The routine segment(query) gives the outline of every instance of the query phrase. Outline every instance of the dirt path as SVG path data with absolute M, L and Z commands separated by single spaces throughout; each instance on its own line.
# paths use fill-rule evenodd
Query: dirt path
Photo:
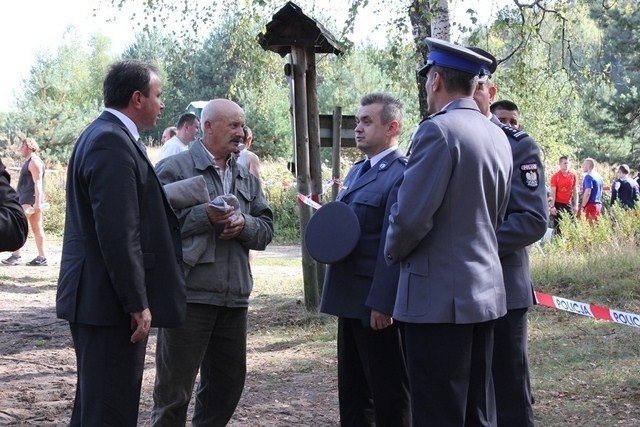
M 55 291 L 59 262 L 59 242 L 51 241 L 48 267 L 0 266 L 0 426 L 68 426 L 75 389 L 75 359 L 67 323 L 55 318 Z M 251 303 L 248 348 L 248 375 L 243 397 L 229 426 L 333 426 L 338 424 L 335 356 L 327 356 L 326 351 L 303 346 L 308 329 L 296 328 L 277 337 L 269 336 L 269 325 L 275 316 L 302 317 L 300 304 L 293 299 L 277 306 L 272 305 L 269 298 L 260 297 Z M 155 333 L 149 340 L 140 409 L 139 425 L 148 425 L 154 375 Z M 299 247 L 273 247 L 258 256 L 266 258 L 300 258 Z M 271 267 L 263 265 L 256 268 L 255 275 L 299 275 L 298 267 Z M 28 262 L 35 254 L 31 239 L 25 248 L 23 259 Z M 254 294 L 264 295 L 265 289 L 254 289 Z M 0 258 L 4 259 L 9 254 L 1 253 Z

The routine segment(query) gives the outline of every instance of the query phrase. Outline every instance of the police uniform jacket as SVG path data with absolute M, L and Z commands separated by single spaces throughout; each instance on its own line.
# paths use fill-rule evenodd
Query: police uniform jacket
M 397 191 L 402 180 L 406 159 L 398 149 L 388 154 L 362 176 L 358 176 L 363 163 L 359 162 L 347 173 L 342 190 L 336 200 L 347 204 L 353 209 L 358 219 L 361 231 L 359 240 L 353 252 L 346 258 L 338 262 L 328 265 L 324 281 L 320 311 L 340 317 L 363 319 L 368 324 L 371 308 L 391 316 L 393 310 L 397 287 L 399 271 L 399 265 L 387 266 L 384 260 L 384 246 L 391 206 L 396 202 Z
M 511 152 L 505 133 L 480 113 L 473 99 L 464 98 L 453 101 L 443 110 L 424 120 L 414 135 L 412 151 L 398 195 L 398 201 L 392 208 L 385 251 L 389 265 L 400 262 L 401 268 L 394 315 L 397 320 L 415 323 L 477 323 L 497 319 L 506 313 L 506 300 L 496 234 L 506 211 L 512 176 Z
M 536 242 L 542 238 L 547 230 L 548 208 L 546 193 L 544 172 L 539 150 L 534 140 L 524 132 L 505 126 L 493 115 L 491 121 L 500 127 L 507 135 L 513 156 L 513 172 L 510 195 L 504 220 L 497 232 L 498 246 L 504 279 L 508 309 L 515 309 L 529 307 L 534 304 L 533 290 L 530 273 L 528 246 Z

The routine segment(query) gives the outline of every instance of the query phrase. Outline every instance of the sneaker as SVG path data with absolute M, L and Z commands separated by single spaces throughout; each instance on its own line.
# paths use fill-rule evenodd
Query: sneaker
M 12 254 L 9 258 L 6 259 L 1 261 L 3 265 L 8 265 L 13 266 L 11 265 L 16 265 L 20 262 L 21 258 L 21 256 L 17 256 Z
M 26 265 L 33 266 L 47 266 L 47 262 L 46 258 L 39 256 L 36 257 L 36 258 L 26 264 Z

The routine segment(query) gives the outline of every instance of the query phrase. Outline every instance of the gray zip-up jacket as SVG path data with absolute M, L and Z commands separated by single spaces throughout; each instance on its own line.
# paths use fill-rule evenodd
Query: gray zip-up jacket
M 207 248 L 200 261 L 189 270 L 186 278 L 187 302 L 230 307 L 247 307 L 253 284 L 248 255 L 249 249 L 264 250 L 273 238 L 273 215 L 262 192 L 259 180 L 232 159 L 228 164 L 232 169 L 233 183 L 231 191 L 239 200 L 241 211 L 245 219 L 245 227 L 236 238 L 229 240 L 221 240 L 217 238 L 220 231 L 209 222 L 206 212 L 207 203 L 176 210 L 180 223 L 183 243 L 190 237 L 206 234 L 208 238 Z M 156 165 L 156 171 L 163 185 L 200 175 L 204 177 L 211 200 L 217 196 L 223 194 L 222 182 L 202 144 L 196 141 L 189 150 L 164 159 Z

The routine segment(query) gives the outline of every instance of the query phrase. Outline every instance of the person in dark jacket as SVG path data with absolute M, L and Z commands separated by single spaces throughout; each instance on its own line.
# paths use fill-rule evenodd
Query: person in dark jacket
M 77 359 L 78 380 L 70 426 L 136 426 L 147 340 L 151 327 L 175 327 L 181 325 L 185 318 L 186 304 L 179 224 L 139 137 L 139 131 L 154 128 L 164 105 L 161 99 L 161 81 L 156 67 L 142 62 L 130 60 L 118 62 L 110 66 L 103 85 L 105 111 L 78 137 L 69 162 L 66 189 L 66 215 L 63 245 L 56 301 L 56 315 L 69 322 Z
M 617 174 L 617 178 L 611 186 L 611 205 L 613 206 L 616 202 L 620 203 L 622 207 L 629 209 L 633 209 L 638 201 L 640 194 L 639 184 L 633 179 L 629 177 L 629 167 L 625 164 L 623 164 L 618 167 Z
M 520 129 L 518 105 L 510 101 L 493 102 L 496 92 L 491 77 L 497 66 L 495 58 L 487 52 L 478 48 L 470 48 L 478 53 L 493 60 L 492 65 L 476 89 L 474 96 L 480 110 L 493 123 L 502 129 L 509 141 L 512 153 L 514 170 L 505 218 L 496 234 L 507 299 L 507 313 L 496 321 L 494 332 L 493 363 L 492 370 L 495 392 L 498 427 L 533 427 L 535 423 L 533 414 L 527 346 L 528 323 L 527 318 L 528 309 L 535 304 L 532 281 L 530 271 L 528 246 L 540 240 L 547 231 L 548 205 L 543 166 L 538 147 L 535 141 Z M 498 118 L 497 110 L 503 110 L 498 114 L 510 124 L 505 126 Z
M 18 200 L 18 196 L 14 189 L 10 185 L 10 177 L 2 161 L 0 159 L 0 251 L 12 251 L 18 249 L 23 246 L 26 240 L 28 232 L 28 223 L 24 212 Z
M 341 426 L 411 426 L 411 416 L 408 380 L 401 335 L 401 326 L 392 319 L 400 265 L 386 266 L 383 251 L 391 206 L 397 201 L 397 191 L 402 181 L 407 159 L 397 147 L 402 125 L 403 107 L 401 102 L 388 94 L 373 93 L 362 97 L 356 117 L 355 135 L 357 147 L 368 157 L 354 165 L 347 175 L 337 200 L 348 205 L 359 219 L 360 238 L 353 252 L 344 259 L 329 265 L 326 272 L 320 310 L 338 317 L 338 383 Z

